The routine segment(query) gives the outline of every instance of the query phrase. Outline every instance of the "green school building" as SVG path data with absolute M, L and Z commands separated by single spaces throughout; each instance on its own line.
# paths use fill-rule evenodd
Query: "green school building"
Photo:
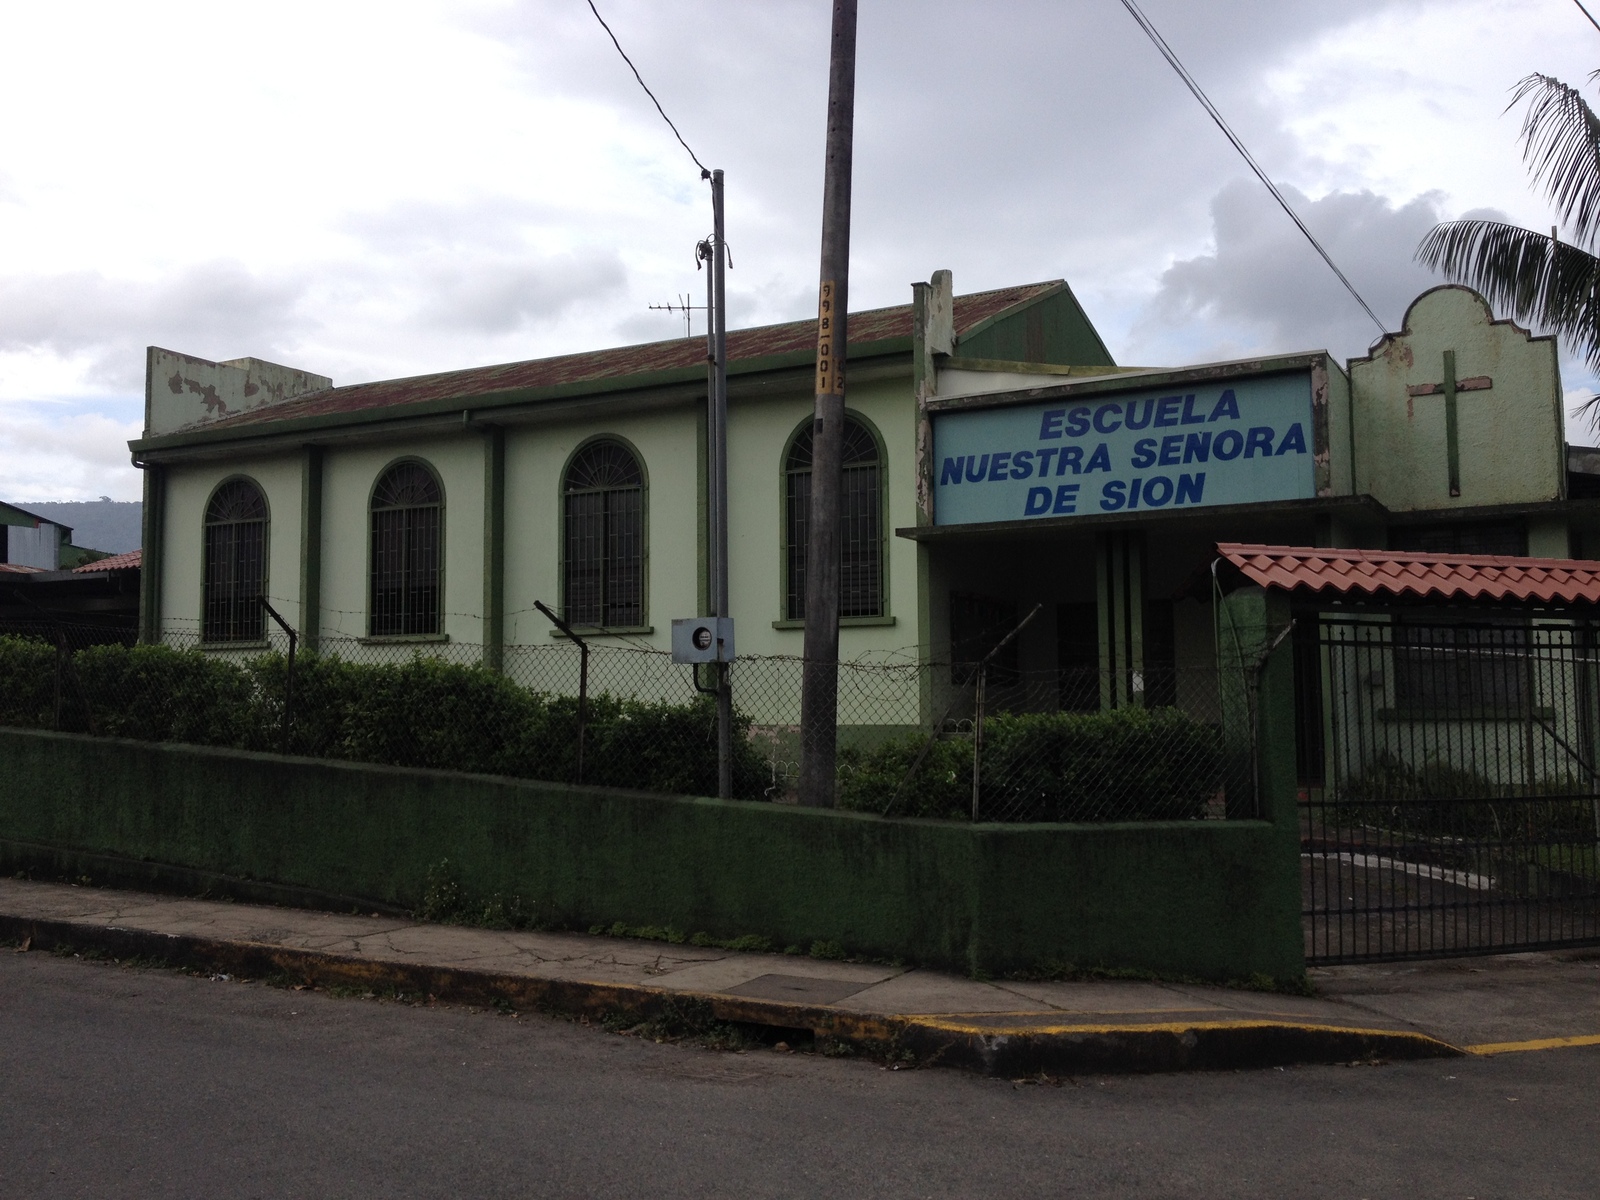
M 851 661 L 970 663 L 1031 614 L 995 671 L 996 703 L 1046 709 L 1177 703 L 1202 720 L 1215 720 L 1214 566 L 1217 542 L 1576 557 L 1600 551 L 1600 463 L 1565 443 L 1556 344 L 1495 318 L 1479 295 L 1455 285 L 1426 291 L 1368 355 L 1342 363 L 1320 350 L 1169 369 L 1118 366 L 1064 281 L 954 296 L 949 272 L 938 272 L 902 306 L 851 315 L 840 658 Z M 594 643 L 668 650 L 671 620 L 706 612 L 706 365 L 703 339 L 684 339 L 353 386 L 253 358 L 213 362 L 154 347 L 148 351 L 145 436 L 129 444 L 146 480 L 142 637 L 235 652 L 264 644 L 271 627 L 255 599 L 263 595 L 309 645 L 361 644 L 365 653 L 406 655 L 447 644 L 497 667 L 513 647 L 548 646 L 556 631 L 535 604 L 545 603 Z M 815 326 L 806 321 L 729 333 L 730 596 L 740 658 L 801 653 Z M 904 691 L 864 724 L 925 727 L 945 707 L 940 687 L 961 684 L 960 669 Z

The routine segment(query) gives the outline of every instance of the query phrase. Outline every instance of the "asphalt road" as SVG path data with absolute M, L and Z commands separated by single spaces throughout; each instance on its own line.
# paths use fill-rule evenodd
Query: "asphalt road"
M 1474 1060 L 1173 1076 L 1088 1078 L 1032 1085 L 760 1049 L 738 1054 L 644 1041 L 552 1019 L 322 995 L 29 953 L 0 952 L 0 1197 L 665 1197 L 1135 1196 L 1142 1197 L 1595 1197 L 1600 1185 L 1600 1049 L 1571 1049 Z

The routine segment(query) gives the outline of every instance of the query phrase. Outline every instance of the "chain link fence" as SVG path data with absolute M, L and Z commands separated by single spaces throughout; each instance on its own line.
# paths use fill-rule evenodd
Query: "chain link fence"
M 201 647 L 197 631 L 168 630 L 161 646 L 104 645 L 104 631 L 63 624 L 0 630 L 0 724 L 65 730 L 697 795 L 717 794 L 714 679 L 656 649 L 609 640 L 504 646 L 498 672 L 486 667 L 484 646 L 456 641 L 324 638 L 289 655 L 291 637 L 269 621 L 265 640 L 233 648 Z M 1172 663 L 1140 673 L 1085 670 L 1027 671 L 1001 663 L 929 663 L 909 652 L 841 662 L 838 687 L 838 804 L 889 816 L 991 821 L 1115 821 L 1254 816 L 1254 708 L 1246 672 L 1219 673 L 1215 660 Z M 798 773 L 802 660 L 791 656 L 748 656 L 730 667 L 735 710 L 734 795 L 739 799 L 792 801 Z

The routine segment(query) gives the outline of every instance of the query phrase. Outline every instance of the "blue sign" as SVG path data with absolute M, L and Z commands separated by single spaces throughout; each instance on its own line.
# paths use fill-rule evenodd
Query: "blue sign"
M 1310 373 L 1291 373 L 1158 390 L 1148 390 L 1012 407 L 938 413 L 934 416 L 935 524 L 949 525 L 1248 503 L 1314 497 Z

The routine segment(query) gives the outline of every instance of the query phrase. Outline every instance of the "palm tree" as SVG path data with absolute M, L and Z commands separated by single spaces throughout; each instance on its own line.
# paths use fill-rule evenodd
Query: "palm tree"
M 1570 239 L 1564 242 L 1554 226 L 1547 235 L 1502 222 L 1464 219 L 1435 226 L 1419 245 L 1416 256 L 1422 263 L 1480 291 L 1494 307 L 1520 322 L 1563 334 L 1593 370 L 1600 372 L 1600 258 L 1590 252 L 1600 231 L 1600 119 L 1575 89 L 1552 77 L 1533 73 L 1519 82 L 1507 111 L 1525 100 L 1531 100 L 1521 130 L 1525 163 L 1534 181 L 1542 184 Z M 1599 396 L 1584 406 L 1592 420 L 1600 421 Z M 1590 84 L 1600 77 L 1598 70 L 1589 76 Z

